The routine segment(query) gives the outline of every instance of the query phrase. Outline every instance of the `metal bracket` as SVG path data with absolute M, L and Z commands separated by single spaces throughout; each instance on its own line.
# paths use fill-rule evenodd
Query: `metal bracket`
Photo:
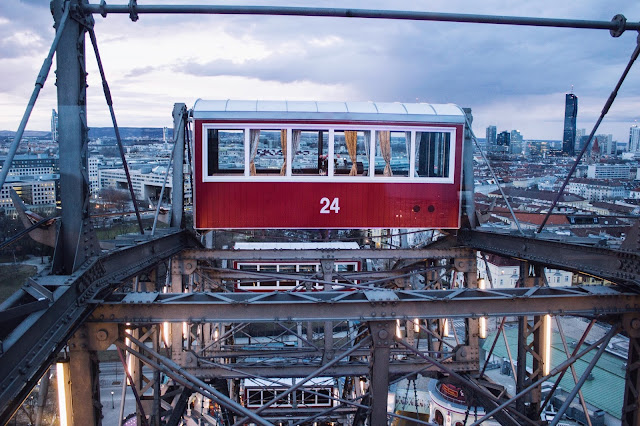
M 625 16 L 621 14 L 617 14 L 612 18 L 611 22 L 617 24 L 618 27 L 615 29 L 610 29 L 610 32 L 611 36 L 616 38 L 621 36 L 624 32 L 626 28 L 626 22 L 627 20 Z
M 139 19 L 137 12 L 137 0 L 130 0 L 128 5 L 129 11 L 129 16 L 132 21 L 135 22 Z
M 100 5 L 100 13 L 103 18 L 106 18 L 107 14 L 106 7 L 106 2 L 105 0 L 101 0 Z
M 53 293 L 40 284 L 36 281 L 31 278 L 28 278 L 27 282 L 23 285 L 22 289 L 38 300 L 44 298 L 51 302 L 53 301 Z
M 114 343 L 118 338 L 118 324 L 114 323 L 89 323 L 86 324 L 89 343 L 89 350 L 96 351 L 103 351 L 108 349 L 110 345 Z

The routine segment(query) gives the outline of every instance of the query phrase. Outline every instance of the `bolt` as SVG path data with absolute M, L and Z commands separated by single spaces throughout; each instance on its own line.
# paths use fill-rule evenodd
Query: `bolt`
M 636 318 L 634 318 L 633 320 L 632 318 L 630 325 L 633 330 L 637 330 L 640 329 L 640 319 Z
M 100 341 L 104 341 L 106 340 L 108 336 L 108 332 L 106 330 L 102 329 L 96 333 L 96 338 Z

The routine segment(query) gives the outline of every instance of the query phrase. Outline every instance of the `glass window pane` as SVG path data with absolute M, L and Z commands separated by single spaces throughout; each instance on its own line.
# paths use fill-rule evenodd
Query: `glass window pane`
M 257 390 L 249 389 L 251 390 L 247 390 L 248 406 L 260 406 L 262 405 L 261 396 L 261 390 Z
M 364 176 L 368 175 L 369 161 L 370 131 L 334 131 L 334 174 L 339 176 L 350 175 Z M 351 141 L 355 139 L 355 152 L 350 153 L 347 139 Z M 352 157 L 355 157 L 356 168 L 353 167 L 354 162 Z
M 292 175 L 327 175 L 328 130 L 292 130 L 293 137 L 292 146 L 298 145 L 296 150 L 292 158 Z
M 239 174 L 244 173 L 244 130 L 207 129 L 207 149 L 208 159 L 207 159 L 208 176 L 223 174 Z
M 277 274 L 277 265 L 273 264 L 269 265 L 260 265 L 259 269 L 261 273 Z M 274 278 L 273 281 L 270 277 L 260 278 L 260 287 L 277 287 L 277 282 Z
M 296 271 L 296 265 L 292 264 L 293 265 L 280 265 L 279 268 L 279 272 L 284 274 L 291 275 L 295 275 Z M 294 280 L 280 280 L 279 282 L 279 286 L 282 287 L 291 288 L 296 286 L 296 281 Z
M 343 272 L 351 272 L 355 271 L 355 266 L 357 266 L 353 263 L 336 263 L 335 267 L 336 271 Z
M 410 132 L 402 132 L 376 131 L 376 149 L 375 172 L 375 176 L 398 176 L 396 177 L 408 176 L 409 170 Z
M 254 160 L 257 174 L 279 174 L 282 168 L 284 162 L 283 152 L 281 144 L 281 130 L 260 130 L 257 148 Z
M 416 139 L 415 172 L 417 177 L 449 177 L 449 169 L 450 167 L 449 160 L 451 140 L 451 134 L 448 132 L 416 132 Z
M 315 405 L 316 403 L 316 395 L 311 393 L 305 392 L 304 393 L 303 400 L 305 405 Z
M 299 270 L 300 272 L 309 273 L 316 272 L 317 270 L 317 266 L 315 265 L 299 265 Z
M 331 394 L 331 390 L 329 389 L 317 389 L 318 393 L 322 395 L 317 395 L 317 404 L 319 405 L 330 406 L 331 404 L 331 400 L 330 398 Z

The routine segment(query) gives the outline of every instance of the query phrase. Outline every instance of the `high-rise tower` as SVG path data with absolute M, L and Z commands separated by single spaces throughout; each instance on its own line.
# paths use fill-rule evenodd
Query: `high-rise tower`
M 576 122 L 578 106 L 578 98 L 572 93 L 566 94 L 565 111 L 563 142 L 563 153 L 572 156 L 576 153 L 574 149 L 576 138 Z
M 630 127 L 630 129 L 629 144 L 628 149 L 629 152 L 640 153 L 640 128 L 636 125 L 634 125 Z
M 489 146 L 496 145 L 497 141 L 497 130 L 496 126 L 492 125 L 491 125 L 487 127 L 486 132 L 486 142 L 487 146 Z
M 52 110 L 51 121 L 51 135 L 53 143 L 58 142 L 58 115 L 55 109 Z

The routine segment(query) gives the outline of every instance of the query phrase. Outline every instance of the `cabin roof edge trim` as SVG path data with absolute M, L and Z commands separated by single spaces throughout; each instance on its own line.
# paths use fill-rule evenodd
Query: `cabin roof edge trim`
M 332 121 L 384 121 L 438 123 L 465 123 L 465 114 L 459 106 L 451 104 L 406 103 L 394 102 L 343 102 L 321 101 L 297 101 L 247 100 L 207 100 L 199 99 L 195 102 L 192 112 L 192 117 L 197 120 L 264 120 L 275 121 L 279 120 L 288 121 L 306 120 L 319 121 L 325 120 Z

